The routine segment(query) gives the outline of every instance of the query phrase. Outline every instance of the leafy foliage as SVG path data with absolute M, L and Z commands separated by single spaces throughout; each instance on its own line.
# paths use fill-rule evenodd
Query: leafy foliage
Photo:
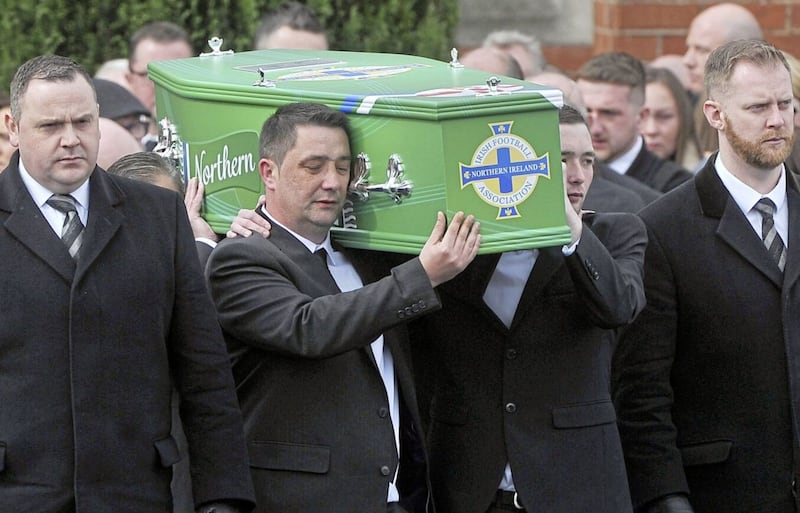
M 7 43 L 0 45 L 0 88 L 6 90 L 16 68 L 27 59 L 40 54 L 53 53 L 71 57 L 82 63 L 91 74 L 106 60 L 127 56 L 127 42 L 130 35 L 141 25 L 154 20 L 170 20 L 186 28 L 197 52 L 207 51 L 207 38 L 215 34 L 225 39 L 224 49 L 249 50 L 261 15 L 283 0 L 119 0 L 112 2 L 105 0 L 37 0 L 33 2 L 14 0 L 0 0 L 0 31 L 8 35 Z M 411 54 L 448 60 L 452 31 L 457 20 L 457 0 L 306 0 L 326 25 L 331 48 L 335 50 L 367 51 Z

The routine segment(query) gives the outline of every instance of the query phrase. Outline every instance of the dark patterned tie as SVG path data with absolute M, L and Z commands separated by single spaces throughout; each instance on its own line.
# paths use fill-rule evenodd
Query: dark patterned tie
M 54 208 L 65 215 L 65 219 L 62 227 L 61 238 L 73 259 L 77 260 L 79 251 L 81 246 L 82 234 L 84 227 L 77 212 L 74 198 L 69 195 L 54 194 L 47 200 L 47 204 Z
M 774 215 L 776 208 L 775 204 L 768 198 L 761 198 L 754 207 L 762 217 L 762 239 L 771 257 L 783 272 L 786 260 L 785 246 L 775 227 L 774 220 Z

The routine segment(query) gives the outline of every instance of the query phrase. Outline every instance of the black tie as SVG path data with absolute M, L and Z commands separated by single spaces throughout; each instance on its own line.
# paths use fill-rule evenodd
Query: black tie
M 320 259 L 325 270 L 328 276 L 329 276 L 333 283 L 338 289 L 338 285 L 329 268 L 327 260 L 328 252 L 323 248 L 318 248 L 313 254 Z
M 61 238 L 73 259 L 77 260 L 82 240 L 82 234 L 84 227 L 77 212 L 74 198 L 70 195 L 53 194 L 46 203 L 65 215 L 63 226 L 62 224 Z
M 316 256 L 322 261 L 326 268 L 327 268 L 327 257 L 328 253 L 327 253 L 326 249 L 321 247 L 314 252 L 315 257 Z
M 785 247 L 783 242 L 775 227 L 774 220 L 774 215 L 776 208 L 775 204 L 768 198 L 762 198 L 757 203 L 754 208 L 762 215 L 762 240 L 770 256 L 776 263 L 782 272 L 784 270 L 786 259 Z

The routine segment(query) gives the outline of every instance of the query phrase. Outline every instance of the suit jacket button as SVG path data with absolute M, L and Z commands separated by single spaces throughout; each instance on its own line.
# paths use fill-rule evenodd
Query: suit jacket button
M 378 411 L 378 414 L 380 418 L 386 418 L 388 415 L 388 409 L 384 407 L 380 407 Z
M 507 403 L 505 406 L 505 411 L 508 413 L 515 413 L 517 408 L 515 404 L 516 403 Z
M 424 309 L 428 307 L 427 306 L 424 300 L 420 300 L 418 304 L 419 304 L 420 308 Z
M 511 348 L 507 350 L 506 355 L 507 359 L 512 360 L 516 358 L 518 354 L 516 349 L 512 348 Z
M 401 319 L 403 319 L 405 316 L 405 314 L 403 310 L 398 310 L 397 313 L 397 317 Z
M 384 476 L 389 476 L 391 471 L 389 467 L 384 465 L 380 469 L 381 474 Z

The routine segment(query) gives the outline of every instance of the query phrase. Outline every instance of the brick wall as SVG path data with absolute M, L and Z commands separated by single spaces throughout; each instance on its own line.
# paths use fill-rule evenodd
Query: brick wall
M 594 55 L 608 51 L 624 51 L 646 61 L 663 54 L 683 54 L 685 50 L 685 39 L 691 19 L 704 8 L 719 2 L 715 0 L 594 0 L 594 45 L 578 46 L 545 46 L 544 51 L 548 61 L 568 72 L 574 72 L 581 64 Z M 765 34 L 766 40 L 800 58 L 800 0 L 740 0 L 736 2 L 751 10 L 758 20 Z

